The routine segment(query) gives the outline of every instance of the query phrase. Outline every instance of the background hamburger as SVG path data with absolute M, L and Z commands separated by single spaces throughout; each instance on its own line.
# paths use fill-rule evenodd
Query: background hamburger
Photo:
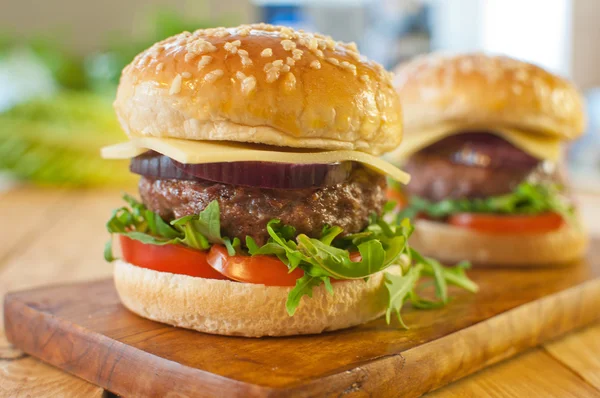
M 129 206 L 116 210 L 107 225 L 109 233 L 121 235 L 122 259 L 114 260 L 111 244 L 107 245 L 106 258 L 114 261 L 115 285 L 125 307 L 146 318 L 210 333 L 251 336 L 315 333 L 347 327 L 387 314 L 397 313 L 408 298 L 417 306 L 434 306 L 447 302 L 446 283 L 454 283 L 474 291 L 476 287 L 464 275 L 463 267 L 450 271 L 412 251 L 406 243 L 412 229 L 409 223 L 390 223 L 384 220 L 386 176 L 405 183 L 408 175 L 375 156 L 395 148 L 402 138 L 400 104 L 389 74 L 379 65 L 361 58 L 354 45 L 336 42 L 328 37 L 262 24 L 186 32 L 160 42 L 138 55 L 123 71 L 115 103 L 116 114 L 131 141 L 102 150 L 105 158 L 131 158 L 131 171 L 141 175 L 139 186 L 141 201 L 125 196 Z M 423 300 L 414 288 L 420 275 L 435 275 L 437 302 Z
M 418 218 L 413 243 L 415 248 L 442 261 L 469 260 L 479 264 L 512 265 L 546 265 L 567 263 L 582 256 L 586 248 L 587 237 L 576 217 L 574 206 L 565 189 L 565 175 L 561 169 L 561 143 L 582 135 L 585 123 L 583 102 L 576 88 L 569 82 L 533 65 L 505 57 L 474 54 L 451 56 L 432 54 L 401 65 L 396 70 L 395 86 L 401 97 L 405 114 L 405 143 L 390 156 L 397 162 L 402 163 L 413 178 L 403 191 L 407 201 L 401 215 Z

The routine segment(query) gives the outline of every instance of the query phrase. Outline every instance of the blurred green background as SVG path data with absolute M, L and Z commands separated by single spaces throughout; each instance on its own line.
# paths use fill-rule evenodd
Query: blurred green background
M 236 21 L 206 21 L 188 18 L 171 9 L 160 9 L 147 12 L 137 28 L 145 33 L 141 37 L 124 40 L 119 32 L 107 33 L 102 48 L 87 54 L 79 54 L 60 45 L 66 41 L 59 33 L 24 39 L 5 33 L 0 39 L 0 80 L 2 84 L 0 100 L 0 170 L 14 179 L 25 180 L 42 185 L 90 186 L 126 186 L 136 179 L 128 172 L 128 161 L 105 161 L 99 158 L 99 149 L 103 146 L 126 140 L 113 111 L 112 106 L 121 71 L 137 54 L 157 41 L 182 31 L 232 23 Z

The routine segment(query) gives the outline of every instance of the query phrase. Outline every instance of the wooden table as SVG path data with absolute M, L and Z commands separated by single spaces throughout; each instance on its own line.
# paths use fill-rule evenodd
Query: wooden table
M 117 191 L 75 191 L 51 189 L 21 188 L 0 195 L 0 296 L 8 291 L 61 282 L 87 280 L 109 276 L 112 268 L 103 261 L 102 252 L 107 236 L 104 225 L 112 209 L 122 205 Z M 531 350 L 512 359 L 490 367 L 430 394 L 434 397 L 527 397 L 531 396 L 558 397 L 600 397 L 600 323 L 566 336 L 559 340 Z M 0 318 L 0 396 L 19 397 L 101 397 L 107 395 L 103 389 L 49 366 L 10 347 L 4 336 L 1 316 Z M 600 236 L 600 199 L 597 195 L 578 195 L 584 219 L 594 234 Z

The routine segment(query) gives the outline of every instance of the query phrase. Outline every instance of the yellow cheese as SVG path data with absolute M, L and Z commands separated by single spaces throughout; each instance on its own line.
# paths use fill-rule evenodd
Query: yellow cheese
M 555 161 L 560 158 L 561 150 L 561 140 L 557 138 L 545 136 L 503 127 L 491 129 L 481 129 L 472 127 L 466 128 L 463 126 L 443 125 L 424 131 L 409 135 L 405 135 L 403 142 L 398 148 L 385 157 L 393 161 L 399 161 L 407 158 L 416 152 L 446 137 L 470 131 L 480 131 L 485 130 L 497 135 L 505 139 L 525 152 L 541 160 L 548 160 Z
M 134 157 L 148 150 L 153 150 L 184 164 L 195 164 L 225 162 L 258 161 L 264 161 L 280 163 L 298 163 L 302 164 L 339 162 L 344 161 L 353 161 L 361 163 L 404 184 L 408 183 L 410 179 L 409 175 L 395 166 L 380 158 L 363 152 L 347 150 L 331 151 L 319 151 L 290 148 L 280 148 L 275 151 L 273 147 L 251 144 L 216 141 L 197 141 L 166 138 L 134 138 L 130 141 L 102 148 L 101 154 L 104 159 L 124 159 Z

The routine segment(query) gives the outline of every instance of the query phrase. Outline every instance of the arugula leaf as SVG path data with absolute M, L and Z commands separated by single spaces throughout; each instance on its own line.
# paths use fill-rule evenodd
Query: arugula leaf
M 233 239 L 233 241 L 228 238 L 223 238 L 224 245 L 226 246 L 228 253 L 228 255 L 233 256 L 237 254 L 241 251 L 241 243 L 240 239 L 236 237 L 236 238 Z
M 341 227 L 337 226 L 329 227 L 331 226 L 326 225 L 323 229 L 321 237 L 319 240 L 324 244 L 329 245 L 331 245 L 333 241 L 339 234 L 343 232 L 343 230 Z
M 111 262 L 115 260 L 115 258 L 113 254 L 112 245 L 112 238 L 106 242 L 104 249 L 104 257 L 107 262 Z
M 470 263 L 464 261 L 452 267 L 443 267 L 435 260 L 427 258 L 429 264 L 436 262 L 440 270 L 440 276 L 449 284 L 454 285 L 472 293 L 476 293 L 479 289 L 476 283 L 469 279 L 465 271 L 471 267 Z M 427 276 L 435 276 L 434 273 L 430 267 L 426 266 L 423 270 L 423 274 Z
M 405 218 L 414 218 L 417 214 L 422 213 L 433 218 L 445 218 L 454 214 L 465 212 L 474 213 L 517 214 L 526 214 L 533 215 L 548 212 L 558 213 L 567 221 L 574 221 L 574 207 L 562 193 L 560 188 L 557 184 L 523 182 L 511 193 L 504 195 L 485 198 L 465 199 L 448 199 L 437 202 L 431 202 L 418 196 L 411 196 L 409 205 L 398 214 L 398 220 Z
M 401 325 L 405 328 L 407 328 L 400 315 L 400 312 L 405 302 L 410 301 L 411 305 L 418 309 L 434 309 L 442 307 L 449 302 L 447 287 L 448 284 L 453 284 L 473 293 L 478 290 L 477 285 L 466 276 L 465 270 L 471 265 L 465 262 L 460 263 L 452 267 L 445 267 L 435 260 L 427 257 L 423 256 L 413 249 L 409 247 L 409 251 L 415 263 L 407 272 L 400 276 L 386 272 L 385 281 L 389 296 L 389 304 L 386 313 L 386 319 L 389 324 L 392 312 L 396 314 Z M 428 276 L 433 277 L 433 281 L 435 288 L 435 294 L 438 300 L 430 300 L 422 297 L 417 293 L 417 289 L 424 287 L 424 283 L 419 284 L 421 276 Z
M 297 280 L 295 285 L 288 295 L 286 303 L 286 309 L 289 315 L 293 316 L 296 310 L 300 303 L 302 297 L 306 294 L 309 298 L 313 298 L 312 297 L 313 288 L 323 283 L 325 278 L 312 276 L 308 274 L 306 274 Z
M 406 300 L 414 290 L 421 273 L 422 268 L 422 264 L 417 264 L 410 269 L 405 275 L 397 275 L 386 272 L 385 277 L 385 284 L 389 293 L 389 303 L 386 312 L 386 321 L 389 325 L 391 318 L 392 313 L 395 313 L 400 324 L 406 329 L 408 329 L 407 325 L 403 322 L 400 312 Z
M 418 252 L 411 248 L 410 251 L 411 257 L 419 264 L 423 264 L 423 270 L 427 269 L 430 275 L 434 277 L 434 283 L 436 292 L 436 296 L 445 304 L 448 300 L 446 279 L 445 278 L 443 266 L 437 261 L 433 259 L 424 257 Z
M 122 207 L 114 211 L 106 226 L 109 233 L 124 235 L 130 238 L 144 243 L 157 245 L 180 244 L 199 250 L 208 250 L 211 243 L 225 244 L 230 254 L 239 250 L 240 242 L 237 238 L 232 241 L 230 239 L 221 237 L 220 230 L 220 212 L 218 202 L 213 201 L 202 211 L 196 215 L 190 215 L 174 220 L 170 223 L 165 222 L 157 213 L 152 212 L 130 195 L 125 194 L 123 198 L 130 207 Z M 106 244 L 104 255 L 108 262 L 114 260 L 112 253 L 112 240 Z

